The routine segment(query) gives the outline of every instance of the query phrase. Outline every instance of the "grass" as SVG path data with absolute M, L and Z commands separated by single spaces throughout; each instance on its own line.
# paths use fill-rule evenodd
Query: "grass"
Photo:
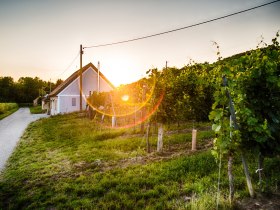
M 102 128 L 97 124 L 82 117 L 76 114 L 56 116 L 34 122 L 28 127 L 17 148 L 9 160 L 8 166 L 0 176 L 0 209 L 132 209 L 216 209 L 216 198 L 218 174 L 218 165 L 208 149 L 190 153 L 191 134 L 187 133 L 177 133 L 166 136 L 165 141 L 164 153 L 156 153 L 146 154 L 145 149 L 145 140 L 142 135 L 131 135 L 132 131 L 128 129 L 114 129 Z M 228 186 L 225 158 L 223 164 L 221 183 L 220 210 L 233 208 L 226 199 Z M 236 176 L 235 180 L 237 197 L 248 196 L 242 170 L 238 161 L 236 161 L 235 171 Z M 198 135 L 198 141 L 201 148 L 213 137 L 212 131 L 201 131 Z M 156 137 L 152 137 L 151 141 L 153 152 L 156 148 Z M 272 161 L 270 164 L 272 172 L 276 173 L 273 169 L 279 162 Z
M 46 110 L 42 110 L 42 108 L 39 104 L 39 106 L 31 106 L 29 107 L 31 114 L 39 114 L 46 113 Z
M 18 110 L 18 105 L 15 103 L 0 103 L 0 120 L 10 115 Z
M 194 128 L 200 130 L 200 129 L 211 128 L 211 122 L 203 122 L 189 121 L 191 122 L 187 122 L 176 124 L 172 124 L 166 125 L 167 129 L 170 131 L 175 130 L 186 129 L 186 128 L 190 129 Z

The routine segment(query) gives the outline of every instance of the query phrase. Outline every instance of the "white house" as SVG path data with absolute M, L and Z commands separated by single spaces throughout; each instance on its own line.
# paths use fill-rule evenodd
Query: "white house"
M 79 75 L 81 70 L 78 70 L 75 72 L 61 84 L 50 93 L 48 97 L 49 103 L 50 114 L 53 115 L 72 112 L 80 110 L 80 79 Z M 82 68 L 82 109 L 85 110 L 86 106 L 86 98 L 89 96 L 90 92 L 97 91 L 103 92 L 107 92 L 113 90 L 114 88 L 113 84 L 99 71 L 99 83 L 98 81 L 98 70 L 91 62 Z M 100 85 L 98 89 L 98 84 Z

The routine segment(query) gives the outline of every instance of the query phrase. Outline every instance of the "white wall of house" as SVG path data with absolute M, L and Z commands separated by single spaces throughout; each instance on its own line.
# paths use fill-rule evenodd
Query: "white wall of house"
M 45 110 L 49 108 L 49 101 L 42 100 L 42 110 Z
M 50 113 L 51 115 L 55 115 L 59 113 L 58 110 L 58 108 L 57 103 L 58 105 L 57 101 L 58 103 L 58 98 L 56 97 L 51 97 L 50 100 L 50 106 L 51 108 Z
M 60 113 L 67 113 L 77 111 L 81 110 L 80 109 L 80 78 L 78 77 L 63 90 L 57 95 L 57 98 L 53 99 L 53 104 L 51 101 L 51 115 L 54 115 Z M 86 99 L 89 95 L 89 92 L 97 91 L 98 89 L 98 73 L 90 67 L 90 68 L 83 73 L 83 88 L 82 97 L 83 95 L 82 108 L 85 109 L 86 107 Z M 104 79 L 100 77 L 100 92 L 107 92 L 111 90 L 112 90 L 112 88 Z M 56 108 L 52 107 L 56 105 Z
M 85 95 L 88 95 L 89 93 L 89 91 L 97 91 L 98 89 L 98 73 L 90 67 L 87 71 L 84 72 L 83 77 L 83 91 Z M 107 92 L 111 90 L 112 90 L 112 88 L 101 76 L 100 79 L 100 92 Z

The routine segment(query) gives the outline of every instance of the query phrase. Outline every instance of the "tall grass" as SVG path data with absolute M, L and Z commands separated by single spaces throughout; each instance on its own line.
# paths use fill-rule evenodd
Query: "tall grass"
M 15 103 L 0 103 L 0 120 L 6 117 L 14 112 L 18 110 L 18 105 Z

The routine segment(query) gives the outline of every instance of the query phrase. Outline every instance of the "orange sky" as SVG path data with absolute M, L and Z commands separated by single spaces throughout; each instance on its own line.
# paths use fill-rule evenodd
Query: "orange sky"
M 135 38 L 189 25 L 235 12 L 269 2 L 264 0 L 211 0 L 198 0 L 194 1 L 186 0 L 176 0 L 172 1 L 164 0 L 126 0 L 112 1 L 83 0 L 79 1 L 69 0 L 56 1 L 52 0 L 41 1 L 35 0 L 16 0 L 10 1 L 0 1 L 0 24 L 1 28 L 0 43 L 0 76 L 11 76 L 16 79 L 22 76 L 40 77 L 45 80 L 55 81 L 59 78 L 65 79 L 79 68 L 79 58 L 76 59 L 70 67 L 66 69 L 79 51 L 79 45 L 88 46 Z M 140 41 L 107 47 L 86 49 L 83 58 L 83 65 L 92 62 L 95 66 L 99 60 L 101 64 L 101 70 L 107 78 L 117 85 L 134 81 L 144 76 L 146 71 L 151 68 L 157 67 L 161 69 L 167 60 L 170 66 L 183 67 L 191 59 L 198 62 L 212 62 L 217 59 L 215 48 L 212 44 L 213 40 L 220 45 L 222 56 L 224 57 L 255 48 L 263 36 L 265 42 L 270 43 L 272 39 L 280 28 L 280 2 L 246 13 L 193 28 Z

